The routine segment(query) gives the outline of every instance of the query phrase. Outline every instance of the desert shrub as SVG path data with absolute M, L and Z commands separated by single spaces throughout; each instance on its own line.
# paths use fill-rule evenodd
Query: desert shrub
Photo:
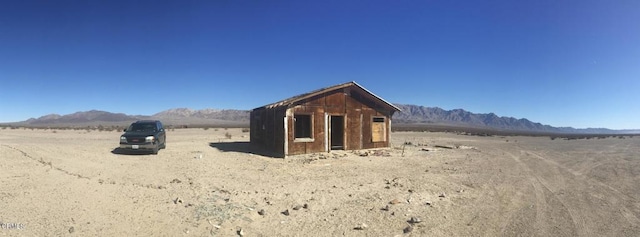
M 57 133 L 57 131 L 56 130 L 52 130 L 52 133 Z
M 227 132 L 226 131 L 225 136 L 227 139 L 231 139 L 232 137 L 233 136 L 229 133 Z
M 203 127 L 203 130 L 208 130 L 210 128 L 208 127 Z
M 242 132 L 245 133 L 249 132 L 251 130 L 248 128 L 242 128 Z

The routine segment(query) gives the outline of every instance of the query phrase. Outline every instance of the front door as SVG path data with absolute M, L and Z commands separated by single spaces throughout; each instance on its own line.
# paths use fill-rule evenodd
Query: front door
M 331 150 L 343 150 L 344 148 L 344 116 L 330 116 L 330 122 L 331 120 L 330 129 L 330 144 Z

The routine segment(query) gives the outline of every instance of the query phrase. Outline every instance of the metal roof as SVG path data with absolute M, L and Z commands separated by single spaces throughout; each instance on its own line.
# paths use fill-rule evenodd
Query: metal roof
M 273 108 L 285 106 L 288 107 L 293 105 L 302 100 L 306 99 L 325 93 L 344 88 L 354 86 L 362 90 L 367 93 L 377 102 L 392 109 L 396 111 L 401 111 L 398 107 L 386 101 L 380 97 L 374 94 L 354 81 L 336 85 L 316 90 L 306 93 L 291 97 L 277 102 L 260 107 L 253 109 Z

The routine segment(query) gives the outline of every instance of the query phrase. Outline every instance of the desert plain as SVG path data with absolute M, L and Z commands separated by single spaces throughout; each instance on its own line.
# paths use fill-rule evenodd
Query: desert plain
M 123 153 L 117 150 L 120 133 L 116 131 L 31 129 L 0 129 L 0 236 L 376 236 L 639 236 L 640 229 L 640 136 L 613 137 L 571 140 L 521 136 L 495 136 L 485 137 L 436 132 L 393 132 L 391 148 L 354 151 L 341 151 L 276 158 L 265 156 L 249 144 L 249 134 L 239 129 L 200 129 L 173 129 L 167 132 L 167 147 L 156 155 Z

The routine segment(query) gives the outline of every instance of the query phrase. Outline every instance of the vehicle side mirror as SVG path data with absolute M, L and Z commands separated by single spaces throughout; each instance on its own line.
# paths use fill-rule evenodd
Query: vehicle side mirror
M 123 132 L 126 132 L 127 131 L 126 127 L 124 130 L 123 128 Z

